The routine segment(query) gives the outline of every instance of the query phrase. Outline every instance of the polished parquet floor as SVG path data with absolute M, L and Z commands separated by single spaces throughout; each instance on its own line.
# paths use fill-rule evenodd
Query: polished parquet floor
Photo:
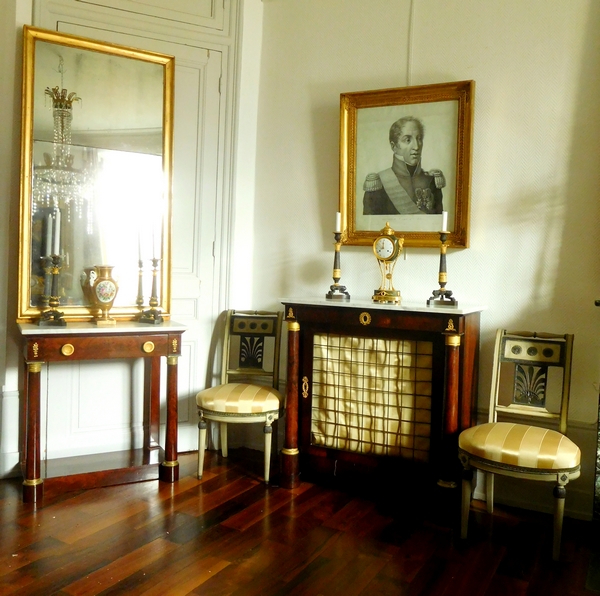
M 568 596 L 600 593 L 585 589 L 589 565 L 595 546 L 595 528 L 592 523 L 566 519 L 561 562 L 551 562 L 551 516 L 499 508 L 492 518 L 480 509 L 474 510 L 468 542 L 458 541 L 455 525 L 424 499 L 417 503 L 402 502 L 393 492 L 406 493 L 406 485 L 357 493 L 305 482 L 292 491 L 262 484 L 255 470 L 260 468 L 248 453 L 234 451 L 226 461 L 213 452 L 207 454 L 206 471 L 202 482 L 194 477 L 195 454 L 180 455 L 181 470 L 180 481 L 172 486 L 154 481 L 47 496 L 40 507 L 21 503 L 20 480 L 0 480 L 0 594 L 71 595 L 125 594 L 130 595 L 306 595 L 517 596 L 521 595 Z

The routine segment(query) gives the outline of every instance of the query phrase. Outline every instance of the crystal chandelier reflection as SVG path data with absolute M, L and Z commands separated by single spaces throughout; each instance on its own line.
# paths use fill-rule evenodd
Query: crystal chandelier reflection
M 86 167 L 79 169 L 74 166 L 74 157 L 71 152 L 72 148 L 71 130 L 73 103 L 81 100 L 74 91 L 70 93 L 63 86 L 64 63 L 61 56 L 59 63 L 59 71 L 61 75 L 61 87 L 45 88 L 45 95 L 51 98 L 53 113 L 53 129 L 52 154 L 44 152 L 44 165 L 35 165 L 33 169 L 33 188 L 32 199 L 34 212 L 41 208 L 64 209 L 66 213 L 67 221 L 71 221 L 74 214 L 82 218 L 84 206 L 87 202 L 89 209 L 90 178 Z

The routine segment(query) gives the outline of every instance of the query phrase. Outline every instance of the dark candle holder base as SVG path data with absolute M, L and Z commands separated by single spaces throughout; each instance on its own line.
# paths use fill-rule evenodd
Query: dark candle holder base
M 38 321 L 38 326 L 59 327 L 65 327 L 67 324 L 64 318 L 64 313 L 54 309 L 52 309 L 43 312 L 40 319 Z
M 326 299 L 341 300 L 350 300 L 350 295 L 347 290 L 345 286 L 333 283 L 330 287 L 330 291 L 326 295 Z
M 458 306 L 458 302 L 452 295 L 452 291 L 446 290 L 434 290 L 431 297 L 427 301 L 427 305 L 429 306 L 433 304 L 435 305 L 454 306 Z
M 164 319 L 160 310 L 155 308 L 151 308 L 142 312 L 138 318 L 138 322 L 148 324 L 158 325 L 163 323 Z

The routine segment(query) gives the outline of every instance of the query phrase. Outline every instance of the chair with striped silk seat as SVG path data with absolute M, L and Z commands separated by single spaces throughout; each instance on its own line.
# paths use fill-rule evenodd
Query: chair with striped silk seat
M 198 478 L 202 478 L 206 441 L 207 421 L 219 422 L 221 450 L 223 457 L 228 457 L 227 434 L 227 425 L 231 423 L 263 423 L 264 441 L 264 480 L 269 483 L 270 470 L 272 425 L 282 414 L 284 399 L 278 390 L 280 346 L 283 312 L 276 312 L 227 310 L 222 355 L 221 384 L 200 391 L 196 397 L 199 418 L 198 453 Z
M 494 474 L 554 483 L 554 504 L 553 560 L 559 560 L 562 528 L 567 483 L 580 475 L 580 448 L 566 436 L 573 343 L 573 334 L 560 335 L 532 332 L 509 332 L 499 328 L 497 332 L 494 354 L 488 423 L 478 425 L 462 431 L 459 437 L 459 457 L 463 467 L 461 518 L 461 538 L 467 538 L 469 512 L 471 499 L 473 468 L 484 472 L 487 509 L 491 515 L 493 508 Z M 512 377 L 510 383 L 501 383 L 508 374 Z M 528 416 L 532 424 L 524 423 Z M 553 425 L 557 430 L 544 427 Z M 497 421 L 500 413 L 503 421 Z

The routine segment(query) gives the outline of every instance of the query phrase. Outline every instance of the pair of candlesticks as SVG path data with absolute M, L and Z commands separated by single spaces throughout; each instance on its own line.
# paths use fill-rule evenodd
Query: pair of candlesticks
M 59 279 L 64 257 L 59 254 L 50 254 L 42 257 L 44 272 L 44 289 L 41 301 L 41 315 L 37 325 L 44 326 L 66 326 L 66 320 L 63 312 L 59 311 L 60 302 Z M 161 310 L 157 308 L 159 304 L 158 295 L 158 274 L 160 259 L 152 258 L 152 290 L 149 302 L 149 309 L 144 310 L 143 281 L 143 260 L 138 260 L 138 292 L 136 303 L 140 311 L 136 319 L 138 322 L 157 325 L 164 321 Z M 103 313 L 104 322 L 114 321 L 108 317 L 108 312 L 116 293 L 117 283 L 113 281 L 114 289 L 112 297 L 104 296 L 102 301 L 111 303 L 109 307 Z M 106 266 L 104 268 L 113 269 Z
M 447 242 L 449 231 L 445 230 L 447 226 L 447 213 L 444 211 L 443 216 L 442 226 L 444 230 L 440 231 L 440 256 L 438 278 L 439 288 L 432 291 L 432 295 L 426 302 L 427 306 L 433 305 L 458 306 L 458 302 L 454 296 L 451 290 L 446 289 L 447 279 L 447 273 L 446 254 L 448 246 Z M 350 300 L 350 295 L 345 286 L 339 283 L 341 279 L 341 260 L 340 256 L 341 246 L 341 231 L 334 232 L 335 246 L 333 270 L 333 279 L 334 283 L 330 286 L 330 290 L 326 294 L 326 299 L 335 300 Z M 336 222 L 336 230 L 340 228 L 339 222 Z

